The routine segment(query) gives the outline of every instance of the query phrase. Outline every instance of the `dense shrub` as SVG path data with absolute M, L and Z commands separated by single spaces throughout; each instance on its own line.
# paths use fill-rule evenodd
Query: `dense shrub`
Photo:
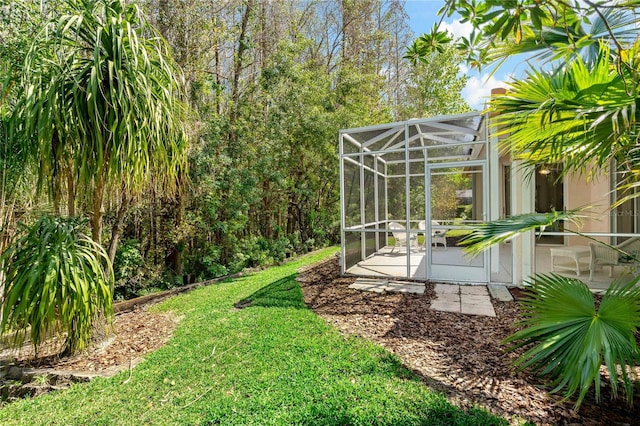
M 5 276 L 0 329 L 2 333 L 15 332 L 12 342 L 15 346 L 20 346 L 28 335 L 36 350 L 47 339 L 55 335 L 64 335 L 64 352 L 73 353 L 83 349 L 90 340 L 96 321 L 102 318 L 109 320 L 112 314 L 112 293 L 113 273 L 106 254 L 103 249 L 85 234 L 86 221 L 77 219 L 44 216 L 30 226 L 25 226 L 0 258 L 0 266 Z

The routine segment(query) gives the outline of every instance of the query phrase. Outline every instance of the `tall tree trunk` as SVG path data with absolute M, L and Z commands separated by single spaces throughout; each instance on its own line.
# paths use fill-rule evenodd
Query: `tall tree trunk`
M 246 7 L 242 17 L 240 34 L 238 40 L 238 46 L 234 61 L 234 68 L 232 84 L 231 99 L 231 104 L 229 120 L 229 141 L 234 142 L 236 138 L 235 127 L 238 115 L 239 87 L 241 74 L 244 67 L 244 55 L 248 47 L 247 38 L 247 31 L 250 18 L 254 5 L 254 0 L 246 0 Z
M 100 171 L 96 179 L 94 186 L 93 198 L 92 205 L 93 211 L 91 223 L 92 231 L 92 238 L 96 243 L 101 244 L 102 220 L 104 212 L 103 209 L 103 202 L 105 187 L 105 171 Z
M 61 216 L 61 211 L 60 205 L 61 199 L 61 180 L 62 178 L 61 167 L 58 149 L 60 145 L 58 134 L 55 130 L 51 140 L 53 161 L 52 168 L 52 196 L 54 212 L 56 216 Z
M 180 276 L 184 275 L 183 253 L 185 246 L 185 241 L 181 236 L 172 248 L 166 259 L 166 264 L 173 270 L 175 274 Z M 181 176 L 178 184 L 179 188 L 176 196 L 177 198 L 175 208 L 175 218 L 174 225 L 179 231 L 183 224 L 186 207 L 186 188 L 184 188 L 184 177 Z
M 214 72 L 216 85 L 215 104 L 215 110 L 217 115 L 221 115 L 222 111 L 221 92 L 220 94 L 219 88 L 222 87 L 222 83 L 220 74 L 221 72 L 220 49 L 219 42 L 216 40 L 214 47 Z
M 168 40 L 169 18 L 169 0 L 158 0 L 158 19 L 157 21 L 158 29 L 164 38 Z
M 121 235 L 125 217 L 129 207 L 131 199 L 129 195 L 123 191 L 121 203 L 118 209 L 115 222 L 114 223 L 111 232 L 111 237 L 108 249 L 108 255 L 111 265 L 113 265 L 119 241 Z
M 68 214 L 71 218 L 76 216 L 76 208 L 75 204 L 76 199 L 75 186 L 74 178 L 70 167 L 68 167 L 66 175 L 67 181 L 67 202 Z

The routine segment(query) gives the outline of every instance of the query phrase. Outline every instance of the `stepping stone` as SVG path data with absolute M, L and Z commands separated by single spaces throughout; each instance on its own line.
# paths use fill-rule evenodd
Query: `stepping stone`
M 436 298 L 432 302 L 430 308 L 437 311 L 463 313 L 463 314 L 487 316 L 494 317 L 496 316 L 489 294 L 487 287 L 483 285 L 474 286 L 470 285 L 440 284 L 436 284 L 434 288 L 436 293 Z
M 354 283 L 349 286 L 349 288 L 365 291 L 380 293 L 387 292 L 409 293 L 416 294 L 424 294 L 425 286 L 414 282 L 396 281 L 391 281 L 380 279 L 374 279 L 358 278 Z
M 394 281 L 390 281 L 387 286 L 387 291 L 403 293 L 424 294 L 425 286 L 417 283 L 411 282 Z
M 435 289 L 436 294 L 449 293 L 454 293 L 459 294 L 460 292 L 460 286 L 455 284 L 447 284 L 439 283 L 434 286 L 434 291 Z
M 508 289 L 505 285 L 493 284 L 489 284 L 488 289 L 490 293 L 492 298 L 501 301 L 508 302 L 514 300 L 511 294 Z
M 455 293 L 440 293 L 442 294 L 437 294 L 436 301 L 455 302 L 460 303 L 460 295 Z
M 486 303 L 477 304 L 471 303 L 467 303 L 463 300 L 461 304 L 460 312 L 465 314 L 494 317 L 496 316 L 494 308 L 490 302 Z
M 468 295 L 487 296 L 489 295 L 487 288 L 483 285 L 482 286 L 476 285 L 473 286 L 469 285 L 463 285 L 461 286 L 460 287 L 460 293 L 464 295 Z
M 461 304 L 466 305 L 488 306 L 492 306 L 491 302 L 489 297 L 487 295 L 485 298 L 477 297 L 462 296 L 461 299 Z
M 437 300 L 432 301 L 430 308 L 436 311 L 443 312 L 449 312 L 460 313 L 460 304 L 458 300 L 458 302 L 454 302 L 442 300 Z
M 350 288 L 358 290 L 374 292 L 379 293 L 386 291 L 388 280 L 369 279 L 363 278 L 358 278 L 354 283 L 349 286 Z

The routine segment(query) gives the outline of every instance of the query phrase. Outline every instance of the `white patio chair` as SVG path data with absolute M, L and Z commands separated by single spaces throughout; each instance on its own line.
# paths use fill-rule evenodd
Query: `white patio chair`
M 434 226 L 440 226 L 439 222 L 432 220 L 431 223 L 432 229 L 431 236 L 431 242 L 436 246 L 441 243 L 445 248 L 447 247 L 446 234 L 446 230 L 437 230 L 433 229 Z M 426 231 L 426 221 L 420 221 L 418 226 L 420 230 Z M 426 244 L 426 234 L 425 236 L 425 246 Z
M 392 252 L 397 247 L 399 248 L 404 246 L 405 248 L 407 245 L 407 236 L 405 227 L 399 223 L 395 222 L 389 222 L 388 228 L 391 232 L 395 242 Z M 416 236 L 411 235 L 410 239 L 410 243 L 416 240 Z
M 594 272 L 599 266 L 610 266 L 609 277 L 613 277 L 613 270 L 615 266 L 621 265 L 634 266 L 634 272 L 638 266 L 638 262 L 634 262 L 631 257 L 639 258 L 640 254 L 640 237 L 635 237 L 627 240 L 618 245 L 611 247 L 605 245 L 601 243 L 593 242 L 590 243 L 590 273 L 589 280 L 592 281 Z M 624 255 L 621 251 L 628 254 Z

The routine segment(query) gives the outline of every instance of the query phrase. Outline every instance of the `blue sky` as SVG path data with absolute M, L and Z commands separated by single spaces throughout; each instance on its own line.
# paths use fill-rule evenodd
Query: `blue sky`
M 470 77 L 462 94 L 472 108 L 482 109 L 485 101 L 488 97 L 492 88 L 505 86 L 505 82 L 510 80 L 510 76 L 522 74 L 522 68 L 512 61 L 508 61 L 500 67 L 494 75 L 490 75 L 491 68 L 483 69 L 481 74 L 474 69 L 463 66 L 462 72 Z M 442 0 L 406 0 L 405 9 L 410 19 L 410 25 L 416 37 L 430 30 L 434 23 L 440 19 L 437 15 L 438 10 L 445 4 Z M 471 30 L 470 26 L 461 23 L 453 18 L 445 18 L 444 27 L 456 35 L 468 35 Z

